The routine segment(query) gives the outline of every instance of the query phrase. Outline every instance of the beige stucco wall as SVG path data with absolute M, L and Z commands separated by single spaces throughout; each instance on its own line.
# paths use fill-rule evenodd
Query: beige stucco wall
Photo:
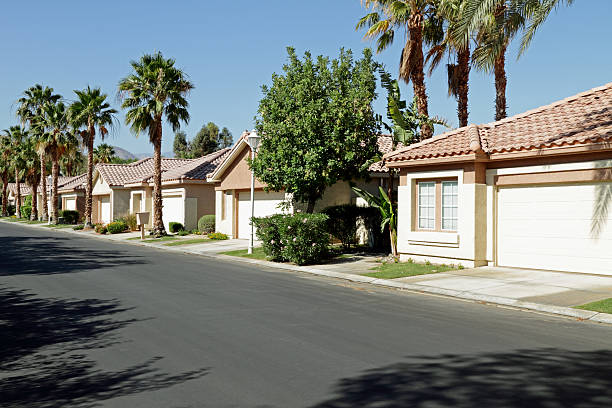
M 93 187 L 92 192 L 93 195 L 101 195 L 110 194 L 111 190 L 110 186 L 106 183 L 104 179 L 98 175 L 95 178 Z
M 187 198 L 193 198 L 197 199 L 197 208 L 196 215 L 198 220 L 202 215 L 214 215 L 216 210 L 215 204 L 216 198 L 215 189 L 213 184 L 185 184 L 184 186 Z M 197 226 L 197 220 L 196 221 L 196 228 Z
M 223 191 L 217 190 L 215 193 L 215 227 L 217 232 L 221 232 L 233 238 L 235 227 L 235 215 L 234 211 L 235 207 L 234 198 L 234 190 L 227 190 Z M 223 211 L 222 206 L 225 205 L 225 217 L 223 217 Z M 223 195 L 225 195 L 225 202 L 223 199 Z
M 479 266 L 485 264 L 486 240 L 486 223 L 484 217 L 486 213 L 486 186 L 482 185 L 464 183 L 463 169 L 452 170 L 408 173 L 403 186 L 398 187 L 398 251 L 402 260 L 410 258 L 421 261 L 426 260 L 445 263 L 460 263 L 465 266 Z M 417 231 L 413 217 L 413 196 L 415 198 L 416 180 L 420 179 L 443 178 L 456 177 L 458 181 L 458 227 L 456 232 Z M 480 224 L 476 226 L 476 220 L 480 220 Z
M 222 180 L 220 183 L 219 187 L 224 190 L 241 189 L 250 189 L 251 185 L 251 171 L 246 160 L 249 154 L 249 148 L 243 148 L 239 155 L 235 158 L 233 162 L 221 176 Z M 261 188 L 265 185 L 256 179 L 255 182 L 255 188 Z

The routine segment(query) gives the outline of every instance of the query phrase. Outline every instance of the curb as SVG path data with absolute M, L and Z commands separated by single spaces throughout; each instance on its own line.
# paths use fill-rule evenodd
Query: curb
M 404 290 L 418 293 L 442 296 L 492 305 L 506 306 L 522 310 L 532 311 L 571 318 L 582 321 L 588 321 L 608 324 L 612 324 L 612 314 L 603 313 L 566 307 L 528 302 L 510 298 L 477 294 L 469 292 L 394 281 L 351 274 L 324 270 L 311 267 L 283 264 L 268 261 L 238 257 L 216 253 L 205 253 L 183 248 L 178 248 L 141 242 L 137 240 L 131 241 L 81 233 L 68 228 L 57 229 L 41 227 L 42 224 L 26 224 L 1 220 L 0 222 L 22 225 L 35 228 L 44 228 L 48 230 L 64 232 L 79 235 L 86 238 L 103 239 L 110 241 L 115 241 L 169 251 L 230 261 L 235 261 L 274 268 L 284 270 L 288 270 L 354 282 L 371 284 L 376 286 Z

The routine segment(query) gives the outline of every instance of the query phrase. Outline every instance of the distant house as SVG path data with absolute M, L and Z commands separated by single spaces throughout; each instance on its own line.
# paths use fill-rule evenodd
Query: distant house
M 169 222 L 179 222 L 189 229 L 195 229 L 199 218 L 203 215 L 214 214 L 215 202 L 214 186 L 206 180 L 207 175 L 213 171 L 230 149 L 224 149 L 196 159 L 174 159 L 162 158 L 162 211 L 165 228 L 169 229 Z M 154 164 L 153 158 L 146 158 L 129 164 L 97 164 L 94 176 L 92 219 L 96 222 L 107 223 L 127 214 L 145 211 L 150 212 L 148 228 L 152 227 L 153 209 L 153 186 Z
M 209 177 L 209 181 L 216 183 L 216 228 L 218 232 L 224 233 L 231 237 L 246 239 L 250 236 L 250 223 L 251 211 L 250 194 L 251 172 L 246 160 L 250 154 L 250 149 L 246 140 L 246 131 L 233 147 L 225 159 Z M 255 202 L 254 209 L 256 217 L 263 217 L 286 211 L 292 212 L 294 208 L 286 208 L 284 203 L 290 201 L 291 196 L 283 191 L 277 192 L 268 192 L 264 190 L 265 184 L 256 179 L 254 197 Z M 323 197 L 315 203 L 315 211 L 334 205 L 353 203 L 360 203 L 361 199 L 356 196 L 348 182 L 339 182 L 325 190 Z M 389 170 L 380 163 L 373 164 L 370 168 L 371 181 L 355 180 L 356 184 L 360 187 L 377 194 L 379 184 L 386 187 L 389 176 Z M 379 150 L 384 153 L 391 150 L 391 136 L 383 135 L 378 138 Z
M 467 266 L 493 265 L 551 270 L 612 274 L 612 83 L 524 113 L 483 125 L 472 125 L 454 130 L 384 155 L 385 166 L 400 169 L 400 186 L 398 192 L 398 250 L 403 260 L 410 258 L 446 263 L 461 263 Z
M 17 187 L 16 183 L 7 183 L 8 201 L 8 205 L 16 205 L 17 199 Z M 23 204 L 25 197 L 31 194 L 31 188 L 25 183 L 20 183 L 20 190 L 21 204 Z

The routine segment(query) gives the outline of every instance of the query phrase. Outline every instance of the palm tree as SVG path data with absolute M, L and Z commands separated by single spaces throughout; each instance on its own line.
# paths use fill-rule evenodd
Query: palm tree
M 414 93 L 417 99 L 417 106 L 420 114 L 428 117 L 428 101 L 425 82 L 423 44 L 433 45 L 441 41 L 443 35 L 441 22 L 436 15 L 436 1 L 432 0 L 362 0 L 362 4 L 373 11 L 360 19 L 355 29 L 367 28 L 365 38 L 377 38 L 377 52 L 381 52 L 394 42 L 395 30 L 403 28 L 406 30 L 406 43 L 402 51 L 399 70 L 399 77 L 408 83 L 412 80 Z M 430 137 L 433 133 L 433 128 L 427 127 L 422 130 L 425 138 Z
M 472 33 L 476 33 L 477 46 L 473 53 L 473 61 L 478 69 L 494 73 L 496 94 L 495 108 L 495 121 L 507 117 L 507 110 L 506 91 L 507 81 L 505 65 L 507 47 L 516 34 L 525 26 L 526 17 L 517 10 L 515 0 L 466 0 L 461 21 L 456 26 L 450 35 L 458 42 L 464 41 Z
M 24 174 L 24 178 L 26 182 L 30 187 L 32 198 L 32 211 L 29 219 L 33 221 L 38 219 L 38 201 L 37 192 L 40 179 L 40 160 L 35 148 L 34 140 L 31 136 L 25 139 L 23 146 L 23 156 L 25 173 Z
M 98 147 L 94 149 L 94 163 L 110 163 L 115 156 L 115 151 L 113 146 L 103 143 L 98 146 Z
M 84 164 L 84 157 L 79 144 L 77 140 L 77 142 L 67 147 L 66 151 L 60 160 L 60 169 L 62 173 L 67 176 L 75 176 L 82 173 L 82 169 Z
M 165 59 L 160 52 L 153 55 L 145 55 L 138 61 L 130 62 L 134 72 L 119 82 L 119 96 L 123 100 L 122 107 L 128 109 L 126 116 L 126 124 L 130 125 L 132 132 L 137 135 L 146 133 L 154 147 L 154 203 L 153 234 L 158 235 L 166 235 L 162 217 L 161 164 L 162 126 L 164 117 L 171 126 L 174 132 L 179 131 L 181 122 L 188 123 L 189 119 L 188 106 L 186 96 L 194 87 L 192 83 L 188 81 L 184 72 L 174 66 L 175 60 Z
M 76 143 L 76 138 L 69 128 L 68 112 L 66 106 L 61 102 L 54 104 L 48 104 L 43 107 L 41 120 L 37 122 L 37 129 L 39 135 L 36 140 L 37 150 L 45 152 L 51 159 L 52 163 L 52 181 L 51 202 L 52 210 L 50 216 L 50 221 L 57 224 L 58 218 L 58 193 L 57 193 L 59 173 L 59 160 L 70 145 Z
M 23 130 L 20 126 L 13 126 L 8 129 L 4 130 L 4 134 L 10 140 L 11 158 L 10 163 L 14 174 L 16 186 L 16 214 L 17 218 L 21 218 L 21 186 L 20 182 L 24 171 L 25 164 L 23 158 L 23 144 L 27 137 L 27 132 Z
M 562 5 L 570 6 L 575 0 L 514 0 L 514 5 L 516 12 L 524 16 L 528 21 L 525 31 L 521 40 L 521 44 L 519 53 L 519 57 L 526 51 L 533 39 L 537 30 L 546 20 L 552 11 L 552 10 L 561 6 Z
M 53 88 L 48 87 L 37 84 L 24 91 L 23 95 L 18 101 L 17 116 L 20 117 L 22 124 L 29 124 L 30 132 L 35 138 L 41 135 L 35 134 L 34 127 L 41 128 L 35 125 L 39 120 L 42 114 L 43 105 L 55 103 L 61 99 L 61 96 L 53 93 Z M 41 182 L 43 209 L 42 220 L 48 220 L 48 205 L 46 183 L 46 165 L 47 163 L 44 151 L 40 152 Z
M 8 216 L 8 196 L 7 191 L 9 176 L 11 168 L 11 152 L 12 148 L 10 139 L 5 135 L 0 135 L 0 181 L 2 181 L 2 206 L 1 215 L 4 217 Z
M 466 36 L 462 38 L 453 38 L 451 34 L 455 29 L 456 25 L 460 22 L 465 4 L 465 0 L 440 0 L 438 4 L 438 11 L 440 16 L 444 21 L 444 38 L 440 43 L 431 47 L 428 53 L 426 60 L 430 62 L 430 66 L 429 75 L 437 67 L 445 55 L 454 62 L 447 63 L 448 92 L 449 96 L 456 97 L 458 105 L 457 109 L 459 126 L 463 127 L 468 125 L 468 99 L 470 64 L 470 37 Z
M 74 90 L 78 98 L 70 107 L 70 118 L 72 125 L 75 129 L 82 129 L 79 133 L 87 150 L 88 161 L 87 166 L 86 200 L 85 213 L 85 228 L 92 228 L 92 199 L 93 177 L 94 155 L 94 143 L 97 127 L 98 133 L 103 140 L 108 133 L 108 129 L 114 125 L 116 110 L 111 108 L 109 103 L 106 102 L 107 95 L 102 93 L 99 87 L 92 89 L 88 86 L 87 88 L 81 91 Z

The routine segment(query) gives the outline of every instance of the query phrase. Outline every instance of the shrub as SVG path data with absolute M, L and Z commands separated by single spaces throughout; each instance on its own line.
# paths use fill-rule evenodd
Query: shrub
M 177 235 L 182 236 L 190 235 L 190 231 L 189 231 L 182 230 L 178 231 Z
M 78 211 L 72 210 L 62 210 L 58 213 L 60 217 L 64 218 L 64 222 L 67 224 L 76 224 L 79 220 L 80 216 Z
M 178 222 L 170 222 L 169 225 L 169 229 L 171 233 L 176 233 L 180 231 L 184 230 L 184 225 Z
M 264 252 L 269 258 L 280 261 L 289 261 L 301 265 L 315 262 L 327 256 L 330 237 L 327 228 L 328 216 L 324 214 L 306 214 L 300 213 L 293 215 L 286 215 L 280 214 L 262 218 L 254 218 L 258 238 L 262 240 Z
M 125 222 L 121 220 L 117 220 L 117 221 L 112 222 L 107 225 L 107 229 L 110 234 L 115 234 L 124 232 L 128 230 L 128 226 Z
M 24 218 L 29 219 L 31 215 L 32 211 L 32 206 L 30 205 L 24 205 L 26 204 L 22 205 L 20 209 L 21 211 L 21 217 Z
M 204 215 L 199 219 L 198 224 L 198 230 L 202 233 L 208 234 L 211 233 L 215 232 L 215 215 Z
M 71 228 L 74 230 L 82 230 L 84 229 L 84 225 L 82 224 L 78 224 L 80 225 L 75 225 L 75 226 Z
M 207 235 L 208 238 L 214 240 L 226 240 L 230 238 L 226 235 L 227 234 L 217 232 L 214 232 Z
M 94 225 L 94 229 L 96 233 L 102 234 L 106 234 L 108 231 L 107 226 L 101 223 L 98 223 Z
M 327 231 L 341 242 L 343 247 L 346 249 L 350 248 L 351 244 L 355 243 L 358 225 L 357 222 L 361 212 L 361 207 L 355 206 L 357 205 L 345 204 L 341 205 L 331 206 L 324 209 L 321 212 L 329 217 L 327 224 Z
M 16 209 L 15 205 L 8 204 L 7 207 L 7 212 L 8 216 L 11 216 L 15 214 L 16 210 Z
M 128 227 L 128 229 L 132 231 L 136 231 L 138 230 L 137 219 L 135 214 L 129 214 L 125 216 L 120 218 L 121 221 L 125 222 Z

